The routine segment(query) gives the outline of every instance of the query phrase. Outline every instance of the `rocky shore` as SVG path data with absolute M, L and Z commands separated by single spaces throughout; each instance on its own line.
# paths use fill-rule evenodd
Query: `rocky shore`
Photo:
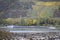
M 48 32 L 48 33 L 13 33 L 12 38 L 10 39 L 9 40 L 60 40 L 60 32 Z M 3 39 L 4 40 L 4 39 Z M 8 39 L 7 39 L 8 40 Z

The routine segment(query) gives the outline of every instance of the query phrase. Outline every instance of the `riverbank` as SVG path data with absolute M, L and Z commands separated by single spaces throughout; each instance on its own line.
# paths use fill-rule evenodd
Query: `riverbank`
M 2 30 L 0 30 L 1 31 L 0 33 L 1 33 L 0 36 L 1 36 L 1 34 L 2 34 L 2 36 L 3 38 L 0 37 L 1 40 L 60 40 L 60 32 L 45 32 L 43 33 L 41 32 L 41 33 L 10 33 L 10 32 L 6 32 L 6 31 L 4 31 L 2 32 Z M 3 34 L 2 33 L 3 33 Z
M 46 33 L 14 33 L 14 38 L 13 36 L 14 40 L 58 40 L 59 39 L 60 40 L 60 32 L 46 32 L 48 33 L 44 32 Z

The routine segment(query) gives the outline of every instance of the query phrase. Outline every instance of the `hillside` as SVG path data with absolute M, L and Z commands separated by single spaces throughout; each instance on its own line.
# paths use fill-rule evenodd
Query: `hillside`
M 49 0 L 51 1 L 45 0 L 37 0 L 39 1 L 35 0 L 1 0 L 0 3 L 1 7 L 0 5 L 0 17 L 5 18 L 12 18 L 25 17 L 29 17 L 27 16 L 32 17 L 40 17 L 38 16 L 43 17 L 55 17 L 57 13 L 58 13 L 59 16 L 60 11 L 59 14 L 57 10 L 59 9 L 59 6 L 60 2 L 56 2 L 56 0 L 54 1 L 55 0 Z M 60 0 L 57 0 L 58 1 Z
M 30 25 L 43 25 L 43 26 L 49 26 L 49 25 L 58 26 L 59 27 L 60 24 L 60 20 L 59 19 L 60 18 L 60 2 L 56 2 L 56 1 L 53 2 L 53 1 L 50 1 L 50 2 L 48 1 L 47 3 L 46 1 L 37 1 L 37 0 L 25 0 L 23 1 L 23 0 L 2 0 L 0 1 L 0 25 L 11 25 L 12 23 L 13 25 L 20 25 L 20 26 L 22 25 L 25 26 L 25 25 L 30 26 Z M 49 18 L 49 17 L 54 17 L 54 18 Z M 57 18 L 56 17 L 57 17 Z M 56 18 L 56 19 L 55 18 Z
M 55 10 L 53 17 L 55 17 L 58 18 L 56 17 L 60 18 L 60 5 L 57 10 Z
M 55 2 L 53 1 L 58 2 L 60 1 L 60 0 L 38 0 L 38 1 L 49 2 Z
M 23 17 L 27 16 L 27 10 L 32 8 L 32 4 L 34 3 L 30 1 L 24 2 L 24 1 L 22 1 L 21 0 L 19 1 L 19 0 L 16 1 L 16 0 L 9 0 L 13 2 L 9 2 L 7 3 L 7 0 L 6 0 L 6 4 L 4 3 L 5 1 L 4 0 L 2 1 L 1 6 L 3 6 L 3 7 L 0 7 L 0 8 L 2 8 L 0 13 L 1 15 L 0 15 L 2 18 L 8 18 L 11 17 L 11 18 L 16 18 L 22 16 Z M 7 5 L 8 3 L 9 5 Z M 4 6 L 4 5 L 6 5 Z M 6 7 L 5 7 L 6 6 Z
M 58 6 L 59 8 L 58 3 L 59 2 L 38 2 L 38 0 L 35 4 L 34 6 L 33 4 L 33 10 L 36 10 L 38 15 L 41 17 L 53 17 L 53 15 L 56 10 L 58 10 Z M 56 14 L 57 14 L 57 13 L 56 12 Z
M 1 18 L 10 7 L 10 4 L 11 6 L 13 2 L 14 4 L 14 0 L 0 0 L 0 16 Z

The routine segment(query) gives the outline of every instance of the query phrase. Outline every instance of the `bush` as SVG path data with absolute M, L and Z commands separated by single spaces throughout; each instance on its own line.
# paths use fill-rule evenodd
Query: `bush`
M 7 32 L 2 30 L 0 30 L 0 40 L 4 39 L 8 39 L 12 38 L 12 33 Z

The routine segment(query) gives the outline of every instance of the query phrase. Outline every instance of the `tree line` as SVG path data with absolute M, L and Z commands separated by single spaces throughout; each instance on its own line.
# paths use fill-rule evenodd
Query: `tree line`
M 0 25 L 14 25 L 27 26 L 60 26 L 60 18 L 10 18 L 4 19 L 0 18 Z

